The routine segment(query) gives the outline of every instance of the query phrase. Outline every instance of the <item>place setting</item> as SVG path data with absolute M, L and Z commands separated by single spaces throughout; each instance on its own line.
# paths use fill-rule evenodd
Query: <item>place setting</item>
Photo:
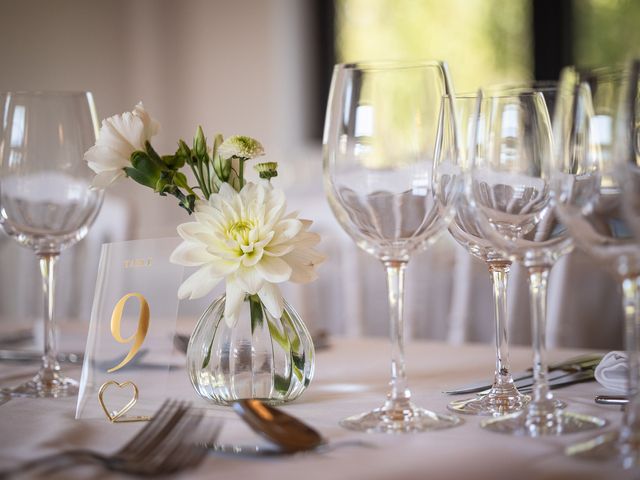
M 639 61 L 595 69 L 565 68 L 557 82 L 498 84 L 456 94 L 446 61 L 391 61 L 336 64 L 333 71 L 322 140 L 322 179 L 328 207 L 351 243 L 381 264 L 379 279 L 386 282 L 390 341 L 333 336 L 309 326 L 285 286 L 293 282 L 303 289 L 323 275 L 323 235 L 280 186 L 290 166 L 272 157 L 266 145 L 247 135 L 208 134 L 210 126 L 196 125 L 192 140 L 178 139 L 171 151 L 159 148 L 160 121 L 140 101 L 129 111 L 99 121 L 90 92 L 10 92 L 0 94 L 0 226 L 8 236 L 34 253 L 41 275 L 43 322 L 33 329 L 21 327 L 0 334 L 0 424 L 16 430 L 16 446 L 23 442 L 25 454 L 1 456 L 0 479 L 102 471 L 137 476 L 215 474 L 215 463 L 239 476 L 268 468 L 319 471 L 328 461 L 385 462 L 385 453 L 418 448 L 455 449 L 481 456 L 481 448 L 519 448 L 525 463 L 546 450 L 552 462 L 530 476 L 559 465 L 571 471 L 637 475 L 640 458 L 639 332 L 640 220 L 637 181 Z M 407 268 L 424 268 L 418 255 L 448 237 L 480 262 L 491 285 L 493 344 L 481 363 L 471 346 L 409 341 L 406 310 Z M 117 187 L 145 191 L 145 199 L 182 212 L 175 236 L 102 243 L 90 319 L 66 339 L 54 310 L 55 290 L 67 288 L 66 278 L 55 278 L 59 257 L 88 234 L 106 196 Z M 625 351 L 610 352 L 549 348 L 547 340 L 554 266 L 576 248 L 606 268 L 622 290 Z M 509 345 L 511 269 L 517 264 L 526 275 L 531 316 L 531 347 Z M 86 433 L 86 438 L 50 448 L 57 428 Z M 30 441 L 28 430 L 55 415 L 54 427 Z M 203 306 L 196 318 L 184 319 L 183 308 L 198 299 Z M 429 303 L 420 298 L 423 321 L 429 322 Z M 31 377 L 22 383 L 11 377 L 32 369 Z M 469 473 L 473 465 L 459 464 L 454 472 Z M 471 372 L 487 372 L 486 378 L 472 379 Z

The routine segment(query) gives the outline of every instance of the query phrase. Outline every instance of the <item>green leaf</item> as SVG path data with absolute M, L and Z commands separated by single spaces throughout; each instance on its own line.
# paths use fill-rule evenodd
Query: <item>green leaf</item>
M 203 363 L 201 368 L 205 368 L 209 365 L 211 358 L 213 343 L 214 338 L 212 337 L 211 343 L 209 345 L 207 349 Z
M 196 195 L 192 194 L 188 194 L 190 195 L 187 195 L 183 198 L 177 197 L 181 199 L 180 200 L 179 206 L 185 209 L 188 213 L 190 215 L 193 213 L 195 206 Z
M 303 382 L 303 375 L 305 363 L 305 359 L 304 354 L 300 355 L 293 351 L 291 355 L 292 361 L 292 370 L 293 372 L 300 382 Z
M 282 347 L 285 352 L 289 352 L 290 348 L 290 343 L 288 338 L 285 332 L 281 332 L 275 324 L 267 317 L 268 328 L 272 338 Z
M 251 331 L 253 335 L 255 329 L 261 327 L 263 324 L 263 306 L 261 301 L 258 295 L 249 295 L 249 302 L 251 318 Z
M 173 183 L 177 186 L 184 189 L 189 189 L 187 178 L 184 174 L 180 172 L 176 172 L 173 178 Z
M 292 353 L 292 357 L 293 365 L 296 366 L 300 371 L 304 370 L 305 366 L 305 358 L 304 353 L 300 354 L 295 352 Z
M 157 181 L 154 187 L 154 191 L 159 194 L 163 196 L 166 195 L 167 190 L 171 187 L 170 181 L 169 183 L 163 174 Z
M 125 167 L 124 170 L 127 176 L 135 181 L 140 184 L 148 187 L 154 189 L 159 178 L 148 175 L 144 172 L 132 167 Z
M 284 394 L 288 392 L 290 387 L 291 381 L 291 377 L 287 378 L 277 374 L 274 374 L 274 388 L 280 393 Z
M 146 152 L 148 156 L 159 169 L 163 166 L 163 162 L 160 156 L 159 155 L 153 148 L 149 141 L 145 141 L 145 146 Z
M 161 158 L 163 164 L 172 170 L 178 170 L 184 166 L 186 161 L 184 157 L 177 155 L 163 155 Z
M 292 332 L 294 332 L 292 344 L 292 349 L 297 352 L 301 350 L 301 344 L 300 339 L 296 332 L 297 332 L 289 315 L 287 311 L 283 308 L 282 317 L 283 321 L 288 325 Z
M 163 169 L 162 164 L 156 161 L 147 153 L 143 151 L 134 151 L 131 155 L 131 163 L 134 168 L 150 178 L 154 178 L 154 184 L 160 176 Z

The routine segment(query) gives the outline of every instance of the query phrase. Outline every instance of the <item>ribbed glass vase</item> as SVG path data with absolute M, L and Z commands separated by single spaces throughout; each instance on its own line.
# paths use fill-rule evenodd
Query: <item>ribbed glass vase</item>
M 282 318 L 274 318 L 262 304 L 257 295 L 246 295 L 235 326 L 229 327 L 224 318 L 225 294 L 213 301 L 200 318 L 190 338 L 187 353 L 187 367 L 192 385 L 200 396 L 219 405 L 228 405 L 239 399 L 258 399 L 272 405 L 280 404 L 291 401 L 300 396 L 310 383 L 314 372 L 314 349 L 311 337 L 306 327 L 294 309 L 285 300 Z

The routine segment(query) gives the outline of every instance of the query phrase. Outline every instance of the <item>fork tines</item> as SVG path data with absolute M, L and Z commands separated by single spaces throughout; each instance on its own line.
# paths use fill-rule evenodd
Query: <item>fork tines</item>
M 159 409 L 153 416 L 151 420 L 128 442 L 115 454 L 129 457 L 130 456 L 135 456 L 143 451 L 155 441 L 162 438 L 162 434 L 167 431 L 172 422 L 178 417 L 184 414 L 189 407 L 189 403 L 166 399 Z

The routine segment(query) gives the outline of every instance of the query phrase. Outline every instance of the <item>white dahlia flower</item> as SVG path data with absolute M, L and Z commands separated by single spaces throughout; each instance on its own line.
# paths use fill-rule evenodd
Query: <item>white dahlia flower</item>
M 277 318 L 282 315 L 283 299 L 277 284 L 291 280 L 298 283 L 306 283 L 316 279 L 315 266 L 324 261 L 324 256 L 313 249 L 320 240 L 319 235 L 308 231 L 312 221 L 298 219 L 296 213 L 285 214 L 286 204 L 284 191 L 259 184 L 248 183 L 237 193 L 229 184 L 223 183 L 218 194 L 212 194 L 208 201 L 197 204 L 194 213 L 196 221 L 179 225 L 177 230 L 183 241 L 171 255 L 171 262 L 186 266 L 201 267 L 183 282 L 178 291 L 179 298 L 199 298 L 207 294 L 224 278 L 226 285 L 225 318 L 230 327 L 235 325 L 245 294 L 257 294 L 268 311 Z
M 103 120 L 96 144 L 87 151 L 84 157 L 90 167 L 96 174 L 92 183 L 92 188 L 103 188 L 107 187 L 119 178 L 125 175 L 123 168 L 130 166 L 130 155 L 137 150 L 145 150 L 145 142 L 151 139 L 159 130 L 159 123 L 151 118 L 141 102 L 136 105 L 133 112 L 126 112 L 121 115 L 116 115 Z

